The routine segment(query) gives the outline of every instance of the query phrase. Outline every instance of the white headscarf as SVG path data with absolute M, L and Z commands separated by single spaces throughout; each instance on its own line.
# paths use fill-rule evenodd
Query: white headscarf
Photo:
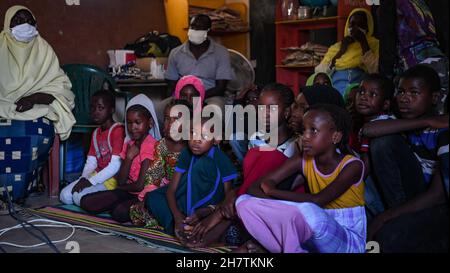
M 132 98 L 128 103 L 126 108 L 126 112 L 131 106 L 136 105 L 140 105 L 146 108 L 150 113 L 153 119 L 153 123 L 154 123 L 153 127 L 150 129 L 149 133 L 155 140 L 159 141 L 161 138 L 161 136 L 159 128 L 158 121 L 156 113 L 153 102 L 150 98 L 143 94 L 139 94 Z M 131 140 L 130 139 L 128 131 L 129 130 L 126 130 L 126 137 L 125 141 Z M 127 128 L 127 122 L 125 117 L 125 128 Z
M 72 113 L 74 106 L 74 95 L 71 89 L 72 85 L 69 79 L 60 67 L 58 59 L 55 53 L 49 44 L 39 35 L 27 43 L 17 41 L 12 35 L 10 27 L 11 20 L 19 10 L 26 10 L 31 11 L 23 6 L 13 6 L 6 12 L 3 31 L 0 34 L 0 117 L 15 120 L 33 120 L 44 116 L 53 122 L 56 131 L 62 140 L 67 139 L 70 135 L 73 124 L 75 124 L 75 119 Z M 16 102 L 20 99 L 36 93 L 44 93 L 52 95 L 56 99 L 49 105 L 44 105 L 38 104 L 28 111 L 21 113 L 15 111 L 16 107 Z

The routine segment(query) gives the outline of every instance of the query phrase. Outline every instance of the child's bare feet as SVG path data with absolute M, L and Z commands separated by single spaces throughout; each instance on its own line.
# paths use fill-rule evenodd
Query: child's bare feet
M 193 215 L 189 216 L 185 218 L 184 223 L 190 226 L 194 226 L 196 224 L 201 220 L 210 215 L 213 211 L 211 208 L 207 207 L 205 208 L 201 208 L 196 210 Z
M 197 234 L 188 234 L 188 241 L 186 246 L 190 248 L 196 248 L 209 246 L 220 241 L 220 239 L 224 234 L 226 230 L 230 227 L 231 221 L 222 219 L 221 215 L 218 213 L 214 214 L 203 220 L 201 224 L 205 226 L 205 229 L 201 231 Z

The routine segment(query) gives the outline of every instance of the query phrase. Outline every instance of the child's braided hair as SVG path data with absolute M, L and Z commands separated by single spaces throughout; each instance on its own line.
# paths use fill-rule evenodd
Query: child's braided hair
M 353 154 L 349 146 L 349 139 L 352 126 L 351 118 L 349 114 L 346 109 L 330 104 L 317 104 L 310 107 L 307 111 L 310 111 L 314 110 L 323 112 L 327 113 L 331 120 L 335 126 L 337 131 L 342 133 L 342 138 L 340 142 L 336 144 L 336 146 L 342 154 Z

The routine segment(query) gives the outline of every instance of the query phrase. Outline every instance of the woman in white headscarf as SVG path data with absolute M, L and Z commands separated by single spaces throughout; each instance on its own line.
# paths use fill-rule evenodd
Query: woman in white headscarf
M 0 187 L 9 184 L 13 186 L 13 197 L 17 199 L 25 196 L 29 182 L 35 178 L 38 173 L 37 169 L 47 160 L 49 150 L 52 144 L 55 132 L 64 140 L 68 138 L 75 121 L 72 111 L 74 104 L 74 95 L 71 90 L 71 82 L 60 67 L 58 59 L 52 48 L 38 33 L 36 19 L 28 8 L 21 6 L 13 6 L 6 12 L 3 30 L 0 35 L 0 156 L 3 161 L 0 171 Z

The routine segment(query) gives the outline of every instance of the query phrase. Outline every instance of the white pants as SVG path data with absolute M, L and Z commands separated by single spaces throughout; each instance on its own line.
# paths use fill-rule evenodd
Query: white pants
M 76 192 L 72 194 L 73 187 L 78 183 L 79 179 L 70 184 L 64 188 L 62 190 L 60 194 L 60 201 L 65 204 L 70 205 L 74 204 L 78 206 L 80 206 L 80 202 L 82 197 L 88 194 L 108 190 L 103 184 L 103 183 L 91 186 L 84 189 L 80 192 Z

